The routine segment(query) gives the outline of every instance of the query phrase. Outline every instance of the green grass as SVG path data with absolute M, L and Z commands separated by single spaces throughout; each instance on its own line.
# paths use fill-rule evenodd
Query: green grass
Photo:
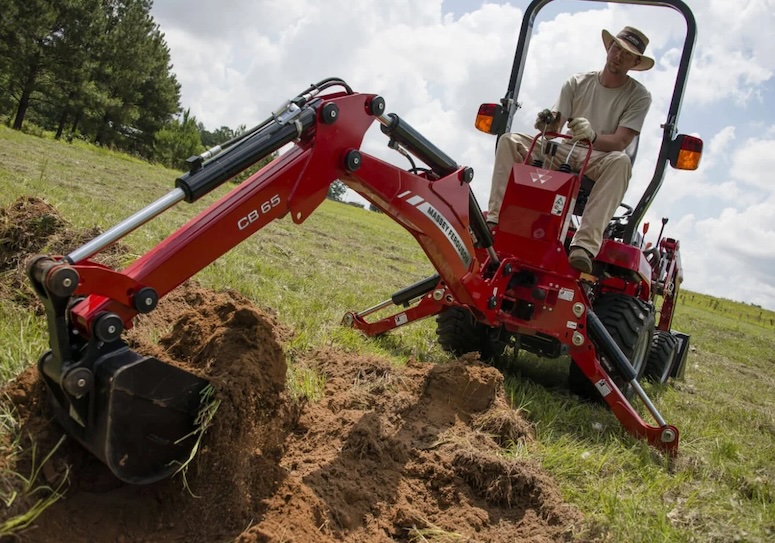
M 0 383 L 4 383 L 9 379 L 15 376 L 29 364 L 37 359 L 47 347 L 48 338 L 45 334 L 45 327 L 38 317 L 29 312 L 20 311 L 18 307 L 7 301 L 0 300 L 0 361 Z
M 757 307 L 684 291 L 680 296 L 673 328 L 692 335 L 686 379 L 670 387 L 646 386 L 666 420 L 681 429 L 680 457 L 671 463 L 644 443 L 630 437 L 605 407 L 579 402 L 566 389 L 567 361 L 543 360 L 523 354 L 509 363 L 507 393 L 533 423 L 537 438 L 534 443 L 512 449 L 512 454 L 536 457 L 558 480 L 566 498 L 587 514 L 589 535 L 619 542 L 763 542 L 775 539 L 775 313 Z M 416 323 L 379 338 L 368 338 L 339 324 L 345 311 L 362 310 L 390 297 L 392 293 L 435 272 L 411 236 L 384 215 L 327 201 L 300 227 L 287 218 L 274 222 L 195 276 L 208 287 L 237 289 L 295 331 L 287 353 L 290 366 L 288 384 L 292 396 L 316 402 L 325 380 L 312 369 L 296 363 L 298 353 L 328 344 L 355 353 L 382 355 L 402 364 L 410 357 L 436 363 L 451 359 L 437 347 L 433 320 Z M 25 135 L 0 127 L 0 205 L 6 206 L 22 195 L 45 197 L 74 226 L 108 228 L 172 189 L 176 172 L 80 143 L 73 145 Z M 35 361 L 46 345 L 45 322 L 8 302 L 0 300 L 0 379 L 4 380 Z M 194 205 L 181 204 L 125 239 L 134 257 L 141 254 L 229 189 L 224 187 Z M 416 540 L 438 540 L 439 534 L 416 532 Z
M 6 405 L 0 407 L 0 452 L 4 459 L 12 460 L 16 456 L 24 452 L 30 455 L 30 472 L 26 475 L 11 469 L 0 469 L 0 503 L 6 507 L 0 516 L 0 538 L 12 536 L 32 525 L 44 510 L 61 498 L 66 487 L 69 472 L 62 475 L 56 488 L 40 482 L 42 468 L 52 457 L 65 440 L 65 435 L 48 451 L 43 452 L 43 459 L 36 443 L 32 444 L 31 450 L 25 451 L 21 444 L 21 430 L 14 412 Z

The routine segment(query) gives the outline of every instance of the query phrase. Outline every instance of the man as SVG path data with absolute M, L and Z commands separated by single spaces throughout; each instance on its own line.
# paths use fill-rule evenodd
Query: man
M 570 77 L 562 87 L 559 98 L 553 109 L 554 120 L 547 123 L 540 113 L 535 126 L 537 130 L 559 131 L 567 122 L 573 140 L 564 140 L 556 156 L 565 158 L 573 142 L 590 142 L 593 149 L 585 174 L 596 181 L 589 197 L 579 227 L 572 240 L 569 255 L 570 265 L 581 272 L 591 273 L 592 261 L 599 251 L 604 230 L 623 198 L 628 186 L 632 168 L 631 160 L 623 151 L 640 132 L 651 102 L 651 95 L 644 86 L 627 75 L 630 70 L 642 71 L 650 69 L 655 61 L 644 54 L 649 39 L 640 31 L 628 25 L 615 36 L 606 30 L 602 30 L 602 38 L 608 55 L 602 71 L 577 74 Z M 498 222 L 500 209 L 513 164 L 524 161 L 533 137 L 525 134 L 504 134 L 498 141 L 487 220 L 492 229 Z M 579 144 L 570 159 L 571 168 L 579 170 L 587 149 Z

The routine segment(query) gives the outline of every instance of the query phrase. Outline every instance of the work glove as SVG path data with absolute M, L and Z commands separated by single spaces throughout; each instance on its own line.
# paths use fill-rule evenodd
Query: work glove
M 571 141 L 575 142 L 583 140 L 587 140 L 592 144 L 595 140 L 597 135 L 586 118 L 580 117 L 571 119 L 568 124 L 573 136 Z
M 545 131 L 557 132 L 559 128 L 560 112 L 554 113 L 548 109 L 545 109 L 538 113 L 534 127 L 536 129 L 540 131 Z

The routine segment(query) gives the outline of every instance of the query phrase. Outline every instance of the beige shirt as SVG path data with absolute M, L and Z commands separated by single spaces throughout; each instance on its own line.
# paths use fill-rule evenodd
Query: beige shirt
M 641 83 L 629 77 L 624 85 L 616 88 L 608 88 L 599 83 L 598 72 L 574 74 L 564 83 L 558 100 L 553 109 L 560 112 L 565 119 L 580 117 L 586 118 L 596 132 L 603 134 L 613 134 L 620 125 L 640 133 L 642 126 L 651 103 L 651 95 Z

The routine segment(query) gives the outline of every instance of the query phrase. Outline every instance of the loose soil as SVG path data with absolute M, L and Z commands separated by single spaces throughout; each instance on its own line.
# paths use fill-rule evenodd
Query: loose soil
M 329 347 L 294 355 L 293 363 L 313 370 L 326 379 L 321 399 L 292 398 L 288 392 L 285 347 L 293 333 L 235 291 L 214 292 L 189 281 L 168 295 L 153 313 L 140 317 L 126 338 L 134 350 L 164 360 L 210 380 L 221 402 L 188 472 L 150 485 L 135 486 L 122 483 L 71 439 L 65 439 L 41 470 L 36 484 L 60 488 L 63 496 L 16 538 L 32 542 L 237 542 L 525 541 L 534 542 L 575 541 L 582 514 L 564 502 L 556 484 L 536 462 L 516 451 L 529 449 L 531 426 L 506 402 L 501 373 L 471 357 L 440 365 L 408 361 L 402 365 Z M 36 444 L 38 460 L 55 447 L 63 435 L 46 408 L 45 389 L 32 366 L 0 390 L 6 408 L 11 405 L 21 426 L 22 447 L 15 447 L 7 431 L 0 441 L 0 472 L 30 473 L 32 443 Z M 0 522 L 31 507 L 39 495 L 0 506 Z M 11 258 L 9 245 L 0 245 L 0 261 L 22 265 L 32 244 L 28 243 Z M 19 207 L 42 209 L 56 217 L 54 210 L 40 201 L 28 200 Z M 3 497 L 19 489 L 19 482 L 1 478 Z M 51 231 L 60 233 L 67 226 L 61 223 Z M 13 292 L 4 274 L 5 292 Z

